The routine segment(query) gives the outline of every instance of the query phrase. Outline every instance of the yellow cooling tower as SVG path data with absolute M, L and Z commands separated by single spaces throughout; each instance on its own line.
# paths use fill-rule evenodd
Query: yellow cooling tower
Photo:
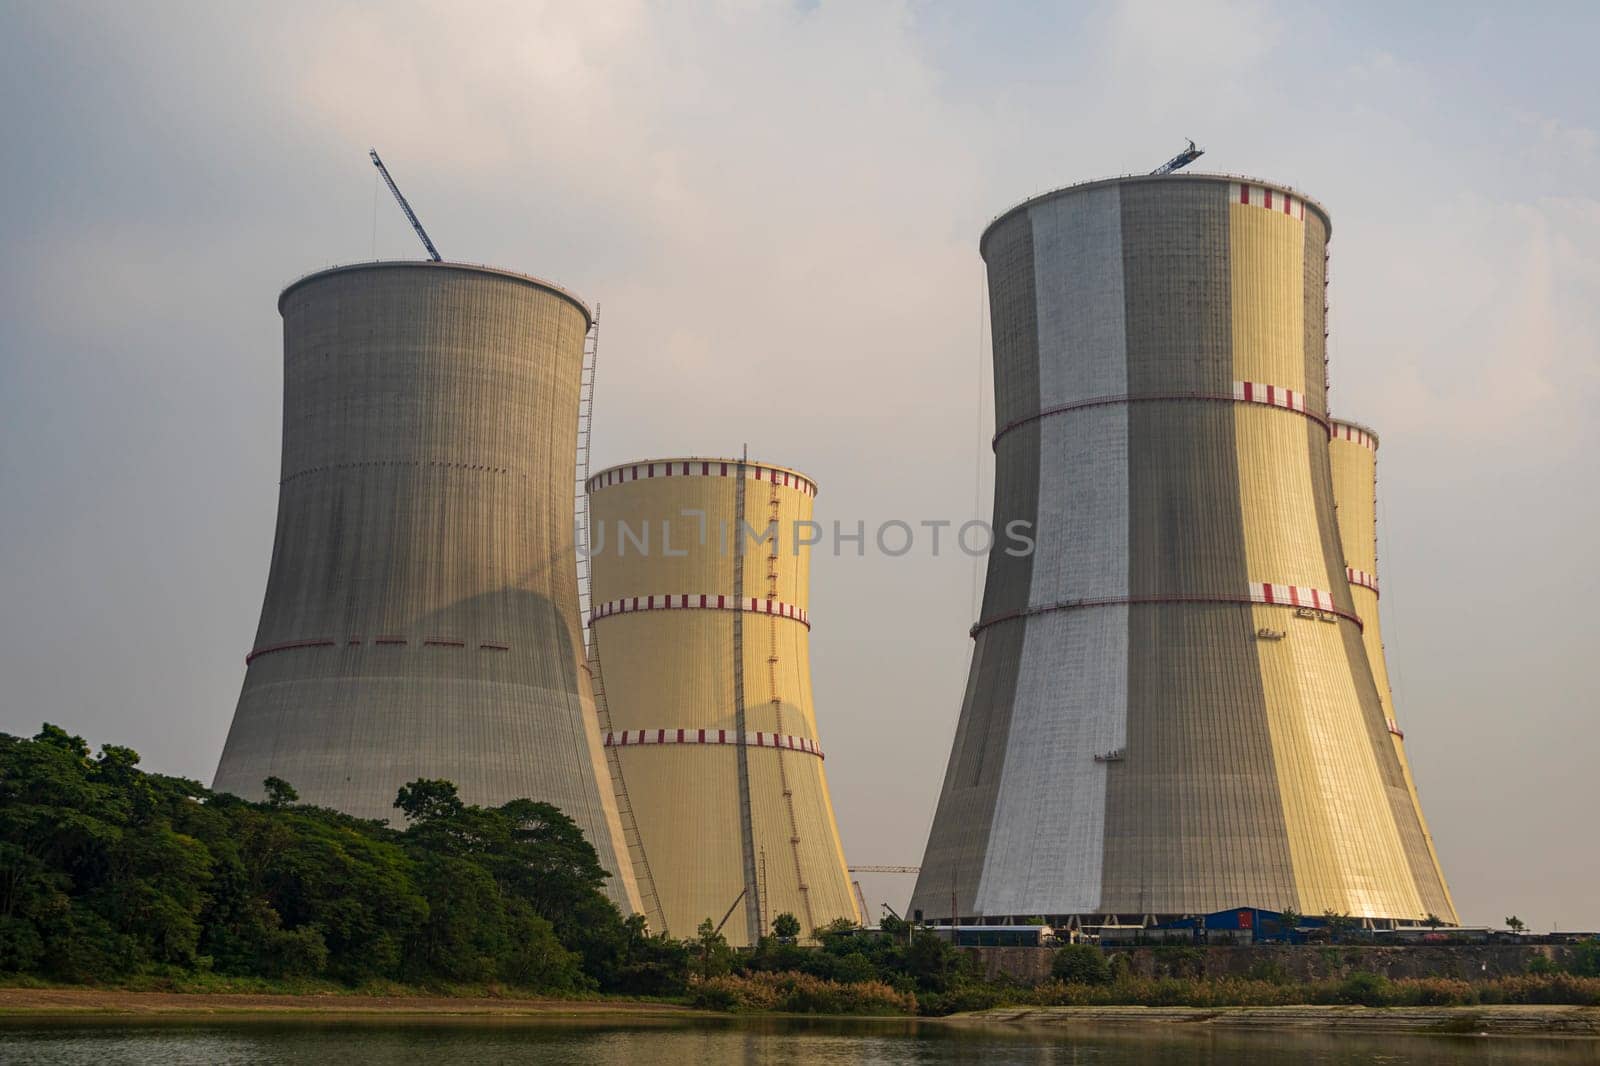
M 619 788 L 632 808 L 660 915 L 651 918 L 675 936 L 689 936 L 708 917 L 735 946 L 753 943 L 781 912 L 795 914 L 805 934 L 840 917 L 859 922 L 829 797 L 811 691 L 808 651 L 808 577 L 814 481 L 790 469 L 740 460 L 670 459 L 612 467 L 590 478 L 592 625 L 612 727 L 603 741 L 618 754 Z
M 1421 808 L 1421 804 L 1404 750 L 1404 734 L 1397 722 L 1379 622 L 1379 590 L 1376 533 L 1376 454 L 1379 440 L 1372 430 L 1349 421 L 1330 421 L 1330 456 L 1339 533 L 1344 553 L 1347 576 L 1358 615 L 1363 619 L 1363 642 L 1408 793 L 1422 831 L 1433 869 L 1419 872 L 1417 880 L 1423 905 L 1433 914 L 1454 925 L 1458 918 Z

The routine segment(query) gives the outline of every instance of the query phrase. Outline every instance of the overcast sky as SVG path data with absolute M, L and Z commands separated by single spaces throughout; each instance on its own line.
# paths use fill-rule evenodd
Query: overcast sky
M 210 781 L 237 697 L 269 567 L 279 469 L 282 285 L 325 264 L 421 252 L 365 157 L 377 145 L 445 255 L 558 279 L 604 307 L 596 461 L 739 450 L 815 476 L 824 522 L 988 517 L 992 453 L 978 236 L 990 216 L 1045 187 L 1155 167 L 1193 136 L 1208 152 L 1199 166 L 1297 184 L 1331 209 L 1333 407 L 1381 432 L 1383 622 L 1399 715 L 1446 873 L 1465 922 L 1600 928 L 1600 855 L 1591 833 L 1600 790 L 1596 548 L 1600 381 L 1600 105 L 1592 67 L 1600 17 L 1589 5 L 1452 6 L 1436 20 L 1400 4 L 1205 3 L 1063 6 L 948 4 L 76 5 L 0 2 L 0 731 L 34 733 L 43 719 L 142 751 L 147 767 Z M 965 682 L 974 599 L 971 561 L 923 547 L 907 556 L 815 559 L 812 646 L 818 713 L 840 828 L 851 863 L 920 862 Z M 865 878 L 869 903 L 905 904 L 910 878 Z

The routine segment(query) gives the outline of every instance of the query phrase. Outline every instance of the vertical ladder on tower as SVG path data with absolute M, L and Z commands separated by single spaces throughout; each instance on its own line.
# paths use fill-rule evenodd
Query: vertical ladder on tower
M 591 569 L 589 560 L 590 536 L 590 511 L 587 486 L 591 465 L 591 447 L 600 319 L 600 308 L 597 303 L 591 327 L 585 337 L 580 382 L 575 481 L 575 542 L 584 550 L 578 551 L 577 560 L 580 617 L 583 621 L 586 638 L 590 638 L 590 615 L 592 607 Z
M 1331 331 L 1329 289 L 1331 280 L 1330 275 L 1330 256 L 1325 246 L 1324 253 L 1324 290 L 1323 294 L 1324 310 L 1324 358 L 1325 390 L 1331 387 L 1331 375 L 1329 371 L 1329 356 L 1327 347 Z M 1331 405 L 1325 398 L 1324 405 L 1325 410 L 1330 409 Z
M 747 721 L 745 698 L 744 612 L 745 592 L 745 544 L 746 492 L 748 465 L 746 447 L 737 465 L 734 489 L 735 505 L 733 568 L 733 588 L 736 608 L 732 613 L 732 672 L 737 768 L 737 780 L 744 889 L 742 894 L 746 909 L 746 937 L 754 945 L 765 932 L 757 853 L 754 831 L 750 781 Z
M 606 698 L 597 635 L 592 624 L 592 571 L 589 557 L 591 516 L 587 486 L 589 477 L 600 316 L 597 304 L 591 328 L 585 338 L 580 387 L 576 462 L 575 537 L 583 549 L 576 554 L 580 615 L 583 623 L 586 669 L 589 674 L 599 730 L 604 735 L 614 730 Z M 653 934 L 669 933 L 624 780 L 619 747 L 604 747 L 620 823 L 644 914 Z
M 793 795 L 784 753 L 781 749 L 776 752 L 780 785 L 789 823 L 791 853 L 794 865 L 796 882 L 805 914 L 805 932 L 809 933 L 816 925 L 800 848 L 801 840 Z M 766 556 L 767 597 L 772 601 L 780 598 L 778 566 L 781 506 L 779 482 L 774 478 L 769 481 L 768 518 L 767 532 L 771 535 Z M 777 675 L 779 656 L 779 617 L 775 615 L 768 619 L 768 693 L 774 731 L 781 736 L 786 734 L 782 702 Z

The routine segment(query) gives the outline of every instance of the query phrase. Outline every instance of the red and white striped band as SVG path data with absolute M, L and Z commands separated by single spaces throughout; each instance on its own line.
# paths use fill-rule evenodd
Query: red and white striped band
M 1348 582 L 1352 585 L 1366 588 L 1378 594 L 1379 588 L 1376 575 L 1360 569 L 1352 568 L 1347 566 L 1346 570 Z
M 1306 412 L 1305 394 L 1285 387 L 1244 381 L 1234 381 L 1234 398 L 1246 402 L 1259 403 L 1280 407 L 1302 413 Z
M 997 446 L 1000 440 L 1012 431 L 1047 417 L 1100 407 L 1141 403 L 1195 401 L 1230 403 L 1248 402 L 1268 404 L 1300 413 L 1327 427 L 1326 417 L 1307 409 L 1304 393 L 1278 386 L 1236 381 L 1231 395 L 1192 392 L 1184 393 L 1155 393 L 1140 395 L 1121 395 L 1089 398 L 1047 408 L 1015 420 L 999 428 L 992 439 L 992 445 Z
M 810 629 L 808 612 L 803 608 L 779 600 L 716 594 L 658 594 L 615 600 L 595 605 L 590 615 L 590 621 L 615 615 L 651 610 L 707 609 L 716 610 L 739 610 L 793 619 Z
M 1331 613 L 1336 612 L 1331 593 L 1314 588 L 1274 583 L 1250 583 L 1252 602 L 1310 608 Z
M 803 752 L 825 758 L 817 741 L 811 739 L 765 732 L 746 732 L 742 742 L 735 731 L 720 729 L 678 729 L 624 730 L 605 733 L 604 747 L 680 744 L 734 745 L 742 743 L 747 746 L 775 748 Z
M 475 648 L 481 651 L 509 651 L 510 645 L 493 642 L 478 642 L 474 645 L 460 639 L 443 637 L 437 637 L 412 640 L 403 636 L 376 636 L 369 641 L 355 635 L 343 641 L 327 638 L 309 639 L 276 643 L 255 648 L 245 656 L 245 661 L 247 665 L 257 658 L 274 653 L 317 648 L 348 647 L 359 647 L 367 643 L 376 646 L 414 646 L 457 649 Z
M 1330 439 L 1349 441 L 1365 447 L 1375 452 L 1378 447 L 1378 440 L 1372 433 L 1352 425 L 1331 420 L 1329 427 Z
M 1063 601 L 1006 612 L 978 621 L 969 629 L 969 635 L 975 637 L 983 630 L 998 623 L 1054 612 L 1111 606 L 1178 604 L 1223 604 L 1246 605 L 1263 604 L 1312 610 L 1348 620 L 1364 629 L 1364 623 L 1359 616 L 1334 607 L 1331 593 L 1313 588 L 1271 583 L 1251 583 L 1249 596 L 1190 595 L 1115 597 Z
M 1387 717 L 1386 722 L 1388 732 L 1400 739 L 1404 740 L 1404 734 L 1395 720 Z
M 592 492 L 604 487 L 639 480 L 674 477 L 738 477 L 740 463 L 736 460 L 674 460 L 670 461 L 629 464 L 610 468 L 591 477 L 586 484 L 587 491 Z M 806 495 L 815 497 L 817 493 L 816 483 L 792 471 L 756 463 L 744 463 L 744 470 L 746 479 L 768 482 L 795 489 Z
M 1230 187 L 1231 201 L 1239 204 L 1255 206 L 1278 212 L 1303 221 L 1305 208 L 1305 202 L 1302 198 L 1268 187 L 1237 182 L 1231 182 Z

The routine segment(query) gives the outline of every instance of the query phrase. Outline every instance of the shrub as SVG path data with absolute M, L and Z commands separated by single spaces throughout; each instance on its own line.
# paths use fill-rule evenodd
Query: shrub
M 1390 983 L 1382 976 L 1368 972 L 1356 972 L 1334 986 L 1334 1002 L 1370 1006 L 1385 1006 L 1390 1002 L 1391 994 Z
M 1573 948 L 1565 967 L 1568 972 L 1576 976 L 1593 978 L 1600 977 L 1600 941 L 1591 940 L 1580 943 Z
M 859 983 L 877 979 L 877 969 L 866 955 L 859 952 L 855 952 L 838 957 L 834 969 L 834 979 L 847 984 Z
M 1160 972 L 1172 977 L 1203 977 L 1205 972 L 1205 952 L 1201 948 L 1185 945 L 1159 945 L 1153 949 L 1153 955 Z
M 1539 1004 L 1567 1004 L 1589 1006 L 1600 1006 L 1600 979 L 1583 977 L 1565 973 L 1537 974 L 1504 977 L 1477 987 L 1480 1001 L 1486 1003 Z
M 279 929 L 270 931 L 266 946 L 266 964 L 274 976 L 286 978 L 316 977 L 324 972 L 328 959 L 328 950 L 320 929 L 313 924 L 289 931 Z
M 1404 979 L 1393 982 L 1391 986 L 1391 1003 L 1401 1006 L 1463 1006 L 1475 1004 L 1479 999 L 1472 983 L 1463 980 L 1441 977 L 1426 977 L 1414 979 Z
M 1101 985 L 1110 983 L 1112 979 L 1111 967 L 1100 949 L 1091 945 L 1076 944 L 1062 947 L 1056 953 L 1052 963 L 1052 977 L 1066 984 Z
M 909 1015 L 917 1012 L 917 999 L 908 993 L 900 992 L 879 980 L 844 984 L 801 973 L 755 972 L 740 976 L 715 976 L 695 982 L 690 988 L 691 1004 L 706 1009 L 729 1011 L 780 1011 L 790 1013 L 878 1015 Z
M 919 1014 L 930 1016 L 941 1016 L 956 1013 L 985 1010 L 1010 1003 L 1025 1002 L 1029 997 L 1021 990 L 994 984 L 964 982 L 943 993 L 925 993 L 917 997 Z
M 25 972 L 32 970 L 45 953 L 44 944 L 33 923 L 11 917 L 0 917 L 0 973 Z

